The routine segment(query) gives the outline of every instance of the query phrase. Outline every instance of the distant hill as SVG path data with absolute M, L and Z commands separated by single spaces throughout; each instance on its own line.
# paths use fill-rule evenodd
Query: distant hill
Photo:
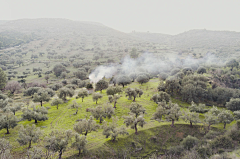
M 180 34 L 175 35 L 171 35 L 156 33 L 150 33 L 136 32 L 128 33 L 121 32 L 106 26 L 100 23 L 92 22 L 78 21 L 74 21 L 66 19 L 59 19 L 43 18 L 41 19 L 25 19 L 6 21 L 0 21 L 0 34 L 7 31 L 18 32 L 28 35 L 28 36 L 34 33 L 34 35 L 43 37 L 50 36 L 54 37 L 59 36 L 66 36 L 71 37 L 72 35 L 76 35 L 80 36 L 82 35 L 86 36 L 107 37 L 113 37 L 117 39 L 123 39 L 150 42 L 162 44 L 169 45 L 178 49 L 199 48 L 216 48 L 234 46 L 239 45 L 240 39 L 240 33 L 231 31 L 213 31 L 202 29 L 204 30 L 192 30 L 184 32 Z
M 134 32 L 129 34 L 144 40 L 156 43 L 166 44 L 174 46 L 177 48 L 185 49 L 188 48 L 203 48 L 201 47 L 208 48 L 216 48 L 230 46 L 235 46 L 240 44 L 240 32 L 226 31 L 214 31 L 208 30 L 202 29 L 204 30 L 194 30 L 186 31 L 186 32 L 175 35 L 169 35 L 157 33 L 148 33 Z
M 143 40 L 156 43 L 167 44 L 171 38 L 172 36 L 170 35 L 158 33 L 154 33 L 140 32 L 133 32 L 129 34 L 131 35 L 131 36 L 139 38 Z
M 171 40 L 172 44 L 176 46 L 177 47 L 189 48 L 190 47 L 207 47 L 211 48 L 229 46 L 234 46 L 239 45 L 240 39 L 240 34 L 239 32 L 227 31 L 219 31 L 201 30 L 191 30 L 174 36 L 172 36 Z
M 24 33 L 30 33 L 34 32 L 35 34 L 44 36 L 59 35 L 68 35 L 71 33 L 76 34 L 80 34 L 89 35 L 87 34 L 102 36 L 115 36 L 121 38 L 133 38 L 127 34 L 113 29 L 105 26 L 102 24 L 94 22 L 87 22 L 75 21 L 64 19 L 48 19 L 42 18 L 44 19 L 24 19 L 8 21 L 0 25 L 0 32 L 12 30 L 14 31 L 18 31 Z

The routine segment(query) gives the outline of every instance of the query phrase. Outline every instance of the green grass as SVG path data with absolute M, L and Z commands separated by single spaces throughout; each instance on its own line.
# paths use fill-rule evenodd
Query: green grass
M 159 141 L 165 140 L 163 145 L 167 146 L 167 147 L 179 144 L 180 140 L 176 138 L 174 133 L 180 132 L 184 134 L 183 137 L 185 137 L 189 134 L 202 136 L 198 132 L 198 125 L 191 129 L 187 127 L 189 127 L 183 120 L 175 121 L 176 125 L 175 129 L 170 127 L 170 122 L 159 122 L 151 120 L 152 115 L 155 111 L 157 107 L 156 103 L 150 100 L 153 94 L 157 93 L 158 79 L 151 79 L 148 83 L 141 85 L 137 83 L 133 83 L 124 88 L 125 89 L 128 87 L 136 88 L 137 87 L 143 89 L 144 94 L 140 97 L 136 98 L 136 102 L 143 105 L 146 110 L 146 113 L 144 117 L 147 124 L 142 128 L 138 126 L 139 134 L 136 136 L 133 129 L 128 128 L 129 136 L 120 137 L 117 141 L 113 143 L 110 139 L 106 139 L 102 134 L 102 129 L 99 129 L 98 132 L 92 132 L 87 135 L 88 144 L 87 145 L 87 149 L 91 152 L 96 152 L 100 149 L 109 153 L 112 153 L 111 148 L 116 151 L 120 147 L 125 147 L 133 142 L 137 142 L 137 145 L 141 146 L 145 145 L 144 149 L 135 155 L 132 156 L 140 155 L 141 156 L 146 156 L 157 149 L 158 149 L 159 145 L 151 142 L 150 138 L 157 135 L 160 136 Z M 77 119 L 89 118 L 91 114 L 90 112 L 86 112 L 86 108 L 93 108 L 97 106 L 102 106 L 108 103 L 108 98 L 106 94 L 105 90 L 102 91 L 103 97 L 96 105 L 93 101 L 91 95 L 85 98 L 83 103 L 81 98 L 75 100 L 82 106 L 79 110 L 77 115 L 74 115 L 76 109 L 69 109 L 68 105 L 75 99 L 72 98 L 66 103 L 61 104 L 57 110 L 56 106 L 52 106 L 48 103 L 44 103 L 44 107 L 51 107 L 48 111 L 48 121 L 39 121 L 36 125 L 41 128 L 44 132 L 44 136 L 45 136 L 54 130 L 66 130 L 70 129 L 74 131 L 73 126 L 76 122 Z M 124 93 L 123 93 L 116 106 L 115 112 L 115 116 L 119 117 L 118 125 L 120 126 L 124 124 L 123 116 L 128 115 L 130 103 L 131 105 L 132 101 L 127 98 Z M 19 126 L 12 129 L 10 129 L 10 135 L 5 135 L 6 129 L 0 131 L 0 135 L 1 137 L 5 136 L 9 140 L 13 146 L 13 152 L 17 155 L 19 155 L 26 151 L 26 146 L 20 146 L 16 140 L 18 138 L 18 134 Z M 77 151 L 70 148 L 62 155 L 66 157 L 72 156 L 78 152 Z M 180 109 L 185 110 L 189 105 L 189 104 L 182 102 L 178 99 L 172 98 L 173 102 L 176 102 L 184 107 Z M 33 120 L 31 121 L 22 121 L 18 123 L 24 125 L 31 124 L 35 124 Z M 41 140 L 38 144 L 39 147 L 43 146 L 43 136 Z M 17 112 L 16 114 L 18 118 L 21 118 L 21 112 Z M 221 129 L 223 128 L 222 123 L 215 126 Z M 105 119 L 107 121 L 111 123 L 112 119 Z M 99 123 L 99 120 L 96 121 Z

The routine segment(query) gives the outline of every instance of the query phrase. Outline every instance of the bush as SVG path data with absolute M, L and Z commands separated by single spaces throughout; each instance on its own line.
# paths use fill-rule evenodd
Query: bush
M 226 133 L 227 135 L 227 137 L 228 135 L 231 139 L 239 142 L 240 140 L 240 131 L 237 125 L 235 125 Z
M 168 151 L 168 154 L 173 155 L 177 155 L 177 156 L 181 155 L 181 154 L 184 150 L 184 149 L 183 145 L 177 145 L 179 146 L 170 147 Z
M 194 146 L 198 144 L 199 140 L 195 137 L 188 135 L 186 138 L 185 137 L 181 143 L 181 145 L 183 145 L 185 149 L 189 150 L 194 147 Z
M 217 136 L 221 135 L 222 133 L 218 131 L 214 131 L 210 130 L 204 137 L 207 139 L 213 139 Z
M 198 148 L 197 151 L 199 155 L 203 158 L 209 158 L 210 155 L 211 157 L 212 153 L 212 149 L 207 146 L 202 146 Z
M 229 102 L 226 103 L 226 108 L 232 111 L 235 111 L 240 110 L 240 98 L 235 98 L 237 99 L 231 98 Z
M 217 136 L 214 140 L 210 142 L 211 147 L 214 148 L 221 148 L 228 149 L 233 147 L 233 142 L 231 138 L 229 136 L 221 135 L 222 136 Z
M 162 80 L 166 80 L 167 79 L 169 75 L 163 72 L 162 71 L 159 75 L 159 79 Z
M 93 85 L 90 83 L 89 82 L 86 86 L 87 89 L 93 89 Z
M 161 91 L 159 93 L 152 96 L 151 101 L 152 99 L 155 103 L 162 102 L 164 100 L 167 102 L 169 102 L 170 98 L 170 95 L 168 93 Z
M 201 67 L 198 68 L 197 73 L 200 74 L 206 73 L 206 68 L 201 66 Z
M 48 87 L 55 91 L 57 91 L 59 89 L 63 87 L 63 85 L 59 83 L 54 84 L 49 86 Z

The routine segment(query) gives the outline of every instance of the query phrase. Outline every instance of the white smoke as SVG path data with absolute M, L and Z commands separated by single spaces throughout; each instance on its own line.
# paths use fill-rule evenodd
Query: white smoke
M 191 67 L 192 64 L 198 65 L 205 65 L 203 66 L 215 64 L 216 65 L 223 64 L 212 54 L 206 54 L 203 58 L 197 59 L 191 57 L 187 57 L 183 60 L 177 55 L 172 56 L 168 55 L 158 55 L 150 53 L 145 53 L 135 59 L 131 58 L 128 56 L 121 60 L 121 64 L 114 64 L 102 66 L 97 67 L 89 76 L 90 81 L 94 83 L 98 82 L 100 80 L 104 77 L 106 78 L 110 78 L 115 75 L 120 74 L 129 75 L 133 72 L 135 73 L 142 72 L 146 72 L 153 75 L 156 75 L 163 71 L 164 72 L 168 72 L 172 69 L 176 67 L 181 68 L 187 67 Z
M 104 77 L 107 78 L 111 78 L 116 71 L 116 66 L 100 66 L 96 68 L 89 76 L 90 81 L 94 83 L 96 83 Z

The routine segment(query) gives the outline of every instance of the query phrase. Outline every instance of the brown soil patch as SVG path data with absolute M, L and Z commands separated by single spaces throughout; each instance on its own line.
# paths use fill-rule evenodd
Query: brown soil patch
M 181 138 L 183 138 L 184 133 L 182 132 L 177 132 L 176 135 L 176 137 Z

